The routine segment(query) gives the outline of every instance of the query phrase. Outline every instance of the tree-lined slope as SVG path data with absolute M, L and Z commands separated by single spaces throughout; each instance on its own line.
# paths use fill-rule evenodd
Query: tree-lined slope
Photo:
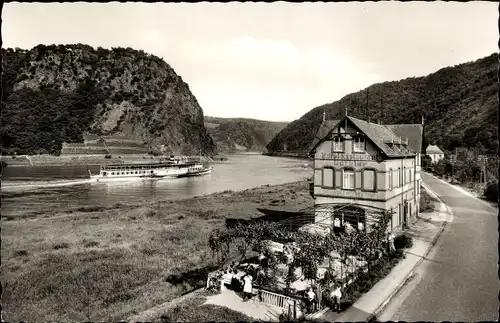
M 498 83 L 497 85 L 498 54 L 493 54 L 485 58 L 451 67 L 447 67 L 425 77 L 413 77 L 402 80 L 375 84 L 361 91 L 347 95 L 338 101 L 314 108 L 299 119 L 292 122 L 273 138 L 267 147 L 270 152 L 280 152 L 285 147 L 290 151 L 307 151 L 322 121 L 324 110 L 328 119 L 340 119 L 346 107 L 349 115 L 376 123 L 380 119 L 386 124 L 421 123 L 421 115 L 425 115 L 425 135 L 424 148 L 430 141 L 449 151 L 457 147 L 472 147 L 483 146 L 488 153 L 496 153 L 497 149 Z
M 60 150 L 62 142 L 82 142 L 84 131 L 99 135 L 120 135 L 140 140 L 150 147 L 164 146 L 174 154 L 191 154 L 202 149 L 205 154 L 214 154 L 216 146 L 204 127 L 202 109 L 187 85 L 166 62 L 159 58 L 130 48 L 96 49 L 86 45 L 39 45 L 30 50 L 14 49 L 2 49 L 3 76 L 2 81 L 2 148 L 4 152 L 34 153 L 45 152 L 54 153 Z
M 241 151 L 264 152 L 269 141 L 287 125 L 287 122 L 275 122 L 241 118 L 222 118 L 205 116 L 205 127 L 216 143 L 219 152 L 224 152 L 229 153 Z

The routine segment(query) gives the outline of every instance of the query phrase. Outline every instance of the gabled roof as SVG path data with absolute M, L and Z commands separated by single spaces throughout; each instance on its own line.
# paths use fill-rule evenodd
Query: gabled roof
M 422 151 L 423 129 L 422 124 L 398 124 L 394 125 L 385 125 L 389 128 L 397 135 L 403 138 L 403 140 L 408 139 L 408 147 L 414 151 L 414 152 L 419 153 Z
M 429 154 L 444 154 L 444 152 L 436 145 L 429 145 L 426 150 L 426 153 Z
M 321 124 L 311 145 L 309 150 L 311 151 L 316 148 L 316 147 L 321 141 L 327 137 L 331 130 L 333 130 L 335 127 L 340 121 L 341 120 L 324 120 Z
M 389 157 L 399 157 L 410 156 L 414 155 L 414 151 L 402 150 L 398 149 L 388 143 L 394 141 L 395 143 L 399 143 L 399 136 L 396 134 L 389 128 L 385 125 L 382 125 L 369 122 L 351 117 L 346 117 L 350 120 L 386 155 Z
M 310 153 L 323 141 L 327 138 L 328 134 L 334 129 L 337 124 L 344 122 L 346 118 L 356 127 L 362 132 L 388 157 L 397 157 L 412 156 L 421 151 L 417 148 L 421 146 L 422 138 L 422 129 L 421 125 L 382 125 L 369 122 L 348 116 L 340 120 L 327 120 L 323 121 L 311 146 Z M 404 141 L 408 137 L 408 146 L 402 145 L 401 148 L 397 148 L 400 138 Z M 391 144 L 393 141 L 396 145 Z

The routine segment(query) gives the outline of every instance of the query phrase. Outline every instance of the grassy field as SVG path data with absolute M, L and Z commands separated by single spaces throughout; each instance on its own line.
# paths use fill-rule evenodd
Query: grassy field
M 207 245 L 208 237 L 213 229 L 223 226 L 227 217 L 238 218 L 249 218 L 260 215 L 256 208 L 270 205 L 301 209 L 312 206 L 307 181 L 275 186 L 267 186 L 239 192 L 225 192 L 196 198 L 177 201 L 165 201 L 148 205 L 118 205 L 112 208 L 83 208 L 60 210 L 27 218 L 2 218 L 1 277 L 3 292 L 2 301 L 3 319 L 10 321 L 45 321 L 52 320 L 65 321 L 102 320 L 111 321 L 126 319 L 132 315 L 179 296 L 204 280 L 206 268 L 216 265 Z

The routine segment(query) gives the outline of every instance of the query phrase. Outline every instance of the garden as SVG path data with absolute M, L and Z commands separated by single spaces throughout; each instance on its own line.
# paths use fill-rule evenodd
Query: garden
M 258 290 L 257 295 L 259 301 L 265 301 L 262 296 L 262 292 L 269 292 L 297 300 L 302 312 L 308 312 L 304 302 L 305 294 L 310 288 L 315 292 L 317 305 L 313 311 L 317 311 L 329 305 L 329 296 L 334 286 L 340 286 L 345 296 L 342 308 L 346 308 L 387 274 L 404 256 L 402 249 L 411 247 L 411 237 L 400 235 L 393 240 L 397 248 L 389 248 L 387 227 L 391 217 L 391 212 L 381 211 L 374 222 L 364 230 L 353 226 L 341 232 L 322 233 L 302 228 L 294 229 L 280 223 L 264 221 L 252 221 L 239 223 L 213 231 L 209 239 L 209 246 L 219 265 L 225 271 L 231 262 L 236 262 L 240 268 L 245 267 L 254 278 L 253 288 Z M 291 312 L 285 309 L 285 319 L 291 319 Z M 257 254 L 261 260 L 257 260 Z

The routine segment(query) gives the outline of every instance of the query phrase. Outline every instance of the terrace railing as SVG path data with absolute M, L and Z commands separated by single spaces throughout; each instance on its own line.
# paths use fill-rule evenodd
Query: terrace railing
M 303 312 L 301 306 L 301 301 L 292 297 L 272 292 L 267 290 L 261 289 L 257 289 L 258 300 L 266 304 L 276 306 L 280 308 L 285 310 L 290 315 L 295 318 L 302 316 Z

